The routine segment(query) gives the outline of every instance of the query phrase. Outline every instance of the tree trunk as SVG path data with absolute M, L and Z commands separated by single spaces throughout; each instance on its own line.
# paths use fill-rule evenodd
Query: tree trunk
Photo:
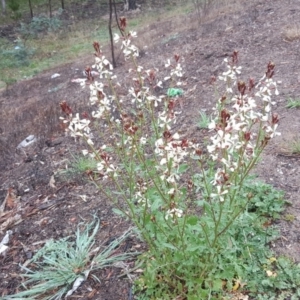
M 136 5 L 136 0 L 124 0 L 124 10 L 126 11 L 131 10 L 135 10 L 137 8 Z
M 118 16 L 116 7 L 116 3 L 115 0 L 113 0 L 114 13 L 115 15 L 116 23 L 118 27 L 119 31 L 122 35 L 123 36 L 124 36 L 124 32 L 121 30 Z
M 136 0 L 128 0 L 129 4 L 128 6 L 129 10 L 135 10 L 137 8 L 136 5 Z
M 114 52 L 114 45 L 113 41 L 112 26 L 112 19 L 113 9 L 113 5 L 112 1 L 114 0 L 109 0 L 109 22 L 108 27 L 110 38 L 111 47 L 112 61 L 114 69 L 116 66 L 116 64 Z
M 33 18 L 33 13 L 31 0 L 29 0 L 29 5 L 31 18 Z
M 64 0 L 61 0 L 61 5 L 62 9 L 65 9 L 64 2 Z
M 52 18 L 52 9 L 51 0 L 49 0 L 49 17 Z
M 2 14 L 5 15 L 6 15 L 6 0 L 2 0 Z

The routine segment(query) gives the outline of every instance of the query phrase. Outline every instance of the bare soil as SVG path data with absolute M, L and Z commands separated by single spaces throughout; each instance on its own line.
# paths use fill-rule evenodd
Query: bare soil
M 0 297 L 17 292 L 21 281 L 19 264 L 24 264 L 49 238 L 58 239 L 74 233 L 79 222 L 92 220 L 94 214 L 101 220 L 102 227 L 97 238 L 97 244 L 108 243 L 112 238 L 120 236 L 129 224 L 112 213 L 112 207 L 92 184 L 88 183 L 84 174 L 72 177 L 59 176 L 57 172 L 65 168 L 72 157 L 81 146 L 65 135 L 59 119 L 60 113 L 59 102 L 65 100 L 77 111 L 82 112 L 90 109 L 88 105 L 88 90 L 71 81 L 76 78 L 82 78 L 82 70 L 93 63 L 92 55 L 43 73 L 30 80 L 20 82 L 0 92 L 0 169 L 0 205 L 7 198 L 5 209 L 0 216 L 0 241 L 8 228 L 13 231 L 6 256 L 0 256 Z M 216 76 L 223 71 L 223 59 L 230 56 L 233 50 L 238 50 L 244 79 L 252 78 L 259 79 L 264 73 L 269 60 L 276 64 L 275 79 L 281 81 L 278 88 L 280 92 L 274 109 L 280 116 L 280 128 L 281 136 L 272 141 L 255 171 L 262 180 L 285 192 L 285 197 L 290 203 L 279 224 L 281 231 L 281 238 L 272 245 L 277 252 L 291 257 L 299 263 L 300 239 L 300 215 L 299 192 L 300 170 L 299 155 L 291 151 L 291 145 L 295 139 L 299 139 L 300 121 L 300 109 L 286 109 L 287 99 L 300 97 L 300 40 L 291 38 L 286 32 L 300 21 L 299 0 L 253 0 L 211 11 L 200 25 L 196 13 L 190 13 L 182 18 L 174 18 L 167 20 L 160 20 L 140 32 L 143 51 L 139 63 L 146 68 L 164 68 L 164 62 L 175 53 L 180 54 L 185 72 L 184 87 L 185 94 L 182 100 L 183 113 L 180 117 L 178 130 L 184 135 L 202 137 L 206 135 L 206 131 L 200 131 L 197 125 L 200 110 L 210 112 L 215 103 L 214 89 L 210 84 L 210 76 Z M 132 284 L 127 277 L 117 277 L 123 270 L 119 268 L 107 268 L 95 274 L 101 279 L 100 283 L 90 277 L 70 299 L 97 299 L 118 300 L 133 299 L 131 291 Z M 21 141 L 32 133 L 39 139 L 36 143 L 22 150 L 15 149 Z M 125 64 L 119 59 L 116 72 L 121 84 L 125 84 L 127 76 Z M 121 245 L 118 251 L 139 248 L 137 241 L 132 240 Z M 61 75 L 56 78 L 50 79 L 55 72 Z M 54 185 L 50 183 L 51 177 L 55 179 Z M 152 42 L 144 47 L 147 40 Z

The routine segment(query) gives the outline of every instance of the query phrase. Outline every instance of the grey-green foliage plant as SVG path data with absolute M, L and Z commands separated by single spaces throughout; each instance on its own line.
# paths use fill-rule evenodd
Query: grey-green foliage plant
M 20 66 L 28 66 L 30 63 L 30 59 L 34 54 L 34 50 L 27 47 L 26 47 L 21 39 L 18 39 L 16 44 L 13 49 L 9 49 L 9 50 L 5 49 L 1 49 L 0 52 L 2 58 L 0 62 L 0 66 L 3 68 L 17 67 Z
M 95 237 L 99 230 L 99 221 L 95 221 L 86 225 L 82 232 L 78 226 L 75 238 L 69 237 L 56 241 L 50 240 L 34 255 L 29 264 L 32 268 L 20 266 L 26 273 L 22 274 L 26 281 L 22 285 L 24 290 L 16 294 L 4 297 L 4 299 L 63 299 L 70 291 L 73 285 L 74 292 L 78 286 L 82 281 L 86 280 L 90 272 L 94 270 L 110 266 L 119 261 L 123 261 L 136 255 L 136 253 L 128 253 L 114 254 L 115 249 L 131 234 L 131 230 L 126 231 L 122 236 L 111 242 L 108 246 L 96 244 Z
M 97 176 L 94 184 L 115 204 L 115 211 L 133 222 L 149 249 L 140 258 L 144 272 L 135 283 L 136 299 L 186 299 L 190 300 L 209 299 L 217 300 L 234 294 L 238 289 L 240 293 L 267 293 L 271 296 L 277 279 L 270 267 L 277 268 L 277 264 L 267 265 L 268 260 L 273 254 L 265 247 L 277 235 L 272 226 L 264 226 L 281 211 L 283 203 L 282 197 L 269 187 L 257 186 L 249 180 L 249 175 L 269 141 L 277 135 L 279 116 L 271 111 L 273 103 L 272 96 L 278 95 L 276 83 L 273 79 L 275 65 L 270 62 L 264 75 L 257 84 L 240 80 L 241 67 L 237 66 L 237 52 L 224 61 L 226 70 L 221 74 L 218 88 L 224 90 L 216 101 L 215 112 L 208 126 L 211 132 L 210 143 L 206 146 L 191 137 L 183 137 L 174 129 L 182 102 L 180 94 L 173 97 L 164 94 L 166 84 L 175 89 L 182 87 L 181 79 L 183 72 L 179 55 L 175 55 L 173 61 L 167 60 L 165 66 L 169 70 L 160 75 L 156 69 L 145 70 L 138 62 L 139 49 L 131 43 L 137 33 L 126 30 L 126 19 L 121 17 L 120 26 L 123 36 L 115 35 L 115 42 L 121 42 L 125 60 L 130 61 L 129 76 L 132 76 L 132 84 L 126 96 L 119 94 L 119 83 L 112 66 L 103 54 L 98 43 L 94 43 L 96 59 L 95 66 L 100 75 L 100 81 L 95 79 L 90 68 L 86 70 L 91 103 L 96 108 L 88 119 L 73 113 L 66 101 L 61 103 L 70 136 L 84 140 L 86 147 L 82 151 L 85 156 L 91 155 L 97 162 Z M 99 141 L 108 141 L 104 145 L 99 143 L 93 138 L 99 134 Z M 292 283 L 298 288 L 300 283 L 296 280 Z M 260 281 L 256 280 L 255 274 L 259 274 Z
M 62 21 L 59 19 L 59 15 L 51 18 L 44 16 L 33 17 L 30 23 L 28 24 L 21 22 L 21 27 L 19 28 L 19 32 L 22 36 L 24 38 L 38 38 L 43 34 L 49 33 L 51 32 L 55 32 L 60 29 L 62 25 Z

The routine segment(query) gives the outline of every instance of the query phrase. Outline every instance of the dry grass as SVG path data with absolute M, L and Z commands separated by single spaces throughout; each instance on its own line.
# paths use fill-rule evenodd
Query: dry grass
M 293 41 L 299 39 L 300 39 L 300 25 L 296 24 L 295 24 L 286 28 L 283 33 L 284 38 L 288 41 Z

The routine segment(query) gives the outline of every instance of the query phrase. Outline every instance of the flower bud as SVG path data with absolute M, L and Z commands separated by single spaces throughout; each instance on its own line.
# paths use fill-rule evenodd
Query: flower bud
M 279 121 L 279 115 L 277 113 L 273 113 L 272 116 L 272 122 L 271 120 L 272 124 L 277 124 Z
M 120 27 L 121 31 L 125 31 L 127 25 L 127 21 L 125 17 L 120 17 Z
M 238 89 L 242 96 L 244 96 L 246 90 L 246 86 L 245 82 L 241 81 L 239 81 L 238 84 Z
M 175 53 L 174 58 L 176 62 L 177 64 L 178 62 L 180 58 L 180 57 L 177 53 L 176 55 Z
M 255 86 L 255 83 L 253 78 L 251 78 L 249 79 L 249 83 L 248 88 L 250 92 Z
M 273 62 L 269 62 L 267 68 L 266 77 L 270 79 L 274 75 L 274 71 L 275 65 Z
M 62 101 L 61 103 L 60 101 L 60 106 L 62 110 L 66 115 L 70 115 L 72 114 L 72 110 L 69 105 L 68 105 L 66 101 Z
M 244 139 L 247 141 L 249 141 L 251 137 L 251 133 L 249 132 L 245 132 L 244 135 Z
M 232 62 L 233 64 L 237 64 L 238 60 L 238 51 L 235 50 L 232 55 Z

